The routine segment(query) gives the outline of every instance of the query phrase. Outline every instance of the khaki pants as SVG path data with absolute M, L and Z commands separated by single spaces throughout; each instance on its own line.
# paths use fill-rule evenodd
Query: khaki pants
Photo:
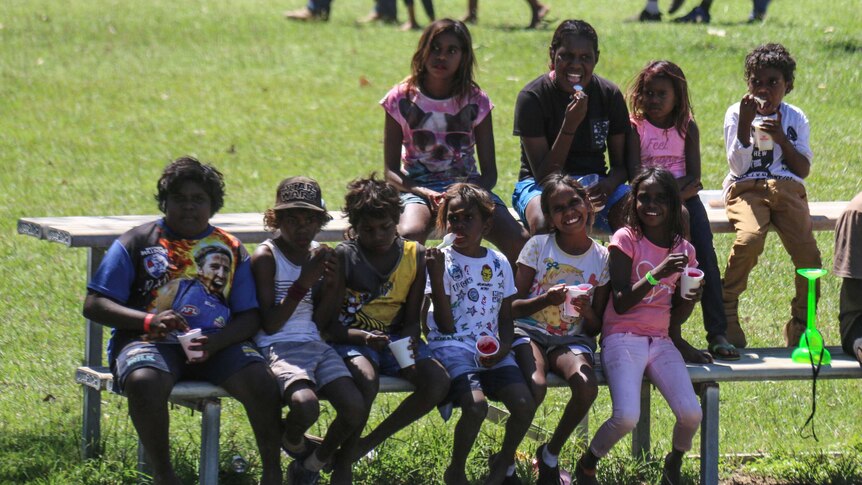
M 748 277 L 763 250 L 767 233 L 771 226 L 775 229 L 796 268 L 821 268 L 821 258 L 813 233 L 805 186 L 795 181 L 761 179 L 736 182 L 728 191 L 726 199 L 726 210 L 729 221 L 734 225 L 736 236 L 726 266 L 723 289 L 723 299 L 729 325 L 738 324 L 738 299 L 747 287 Z M 791 302 L 791 315 L 798 322 L 806 323 L 807 293 L 807 280 L 797 274 L 795 278 L 795 294 Z M 819 280 L 816 291 L 819 299 Z

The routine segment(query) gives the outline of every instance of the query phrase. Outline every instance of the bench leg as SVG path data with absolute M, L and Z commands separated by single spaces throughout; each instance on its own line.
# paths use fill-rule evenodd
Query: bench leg
M 82 431 L 81 454 L 83 459 L 96 458 L 101 452 L 100 429 L 101 401 L 101 391 L 84 386 L 83 390 L 82 411 Z M 103 327 L 98 323 L 86 319 L 85 329 L 84 366 L 99 367 L 102 363 L 103 341 Z M 97 270 L 104 256 L 106 250 L 102 248 L 88 248 L 88 255 L 87 280 L 90 281 Z
M 209 399 L 204 402 L 202 410 L 201 437 L 201 450 L 199 467 L 200 481 L 200 485 L 217 485 L 218 481 L 219 449 L 220 421 L 220 412 L 221 408 L 219 399 Z
M 650 444 L 651 440 L 650 431 L 650 394 L 651 386 L 644 382 L 641 389 L 640 419 L 632 433 L 632 456 L 638 460 L 648 461 L 650 457 Z
M 717 383 L 709 383 L 704 385 L 701 396 L 703 418 L 701 428 L 701 462 L 700 466 L 701 476 L 701 483 L 707 485 L 718 485 L 719 432 L 719 387 Z

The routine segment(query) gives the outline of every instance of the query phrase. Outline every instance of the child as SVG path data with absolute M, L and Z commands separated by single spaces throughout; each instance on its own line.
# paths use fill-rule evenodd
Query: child
M 489 193 L 475 185 L 459 183 L 448 187 L 440 202 L 437 223 L 439 230 L 456 235 L 453 245 L 444 249 L 428 248 L 425 255 L 429 278 L 424 293 L 430 294 L 433 307 L 428 313 L 427 320 L 429 344 L 436 358 L 444 364 L 452 379 L 449 395 L 462 410 L 462 415 L 456 426 L 452 459 L 444 475 L 446 484 L 467 484 L 465 462 L 487 413 L 486 396 L 502 401 L 510 413 L 501 450 L 489 458 L 490 473 L 486 484 L 520 483 L 514 475 L 515 451 L 528 429 L 534 415 L 536 406 L 522 375 L 509 351 L 513 341 L 513 326 L 511 316 L 511 301 L 516 292 L 510 266 L 500 252 L 482 247 L 482 237 L 491 230 L 494 203 Z M 480 357 L 477 352 L 477 340 L 485 335 L 497 339 L 498 349 L 493 355 Z
M 721 278 L 715 253 L 712 234 L 707 215 L 698 193 L 702 186 L 700 179 L 701 169 L 699 139 L 699 130 L 693 118 L 686 78 L 680 68 L 672 62 L 661 60 L 650 62 L 636 77 L 628 93 L 631 110 L 631 142 L 627 144 L 632 153 L 630 157 L 640 162 L 641 167 L 660 167 L 669 170 L 676 178 L 688 217 L 690 239 L 697 252 L 701 268 L 705 274 L 704 280 L 705 286 L 702 302 L 703 319 L 710 351 L 714 357 L 727 360 L 739 360 L 739 352 L 727 339 L 727 322 L 722 301 Z
M 326 278 L 324 285 L 332 285 L 332 275 L 337 264 L 333 250 L 314 241 L 314 237 L 330 218 L 325 209 L 317 181 L 304 177 L 292 177 L 283 180 L 278 187 L 274 206 L 265 212 L 264 223 L 268 230 L 279 231 L 277 236 L 260 244 L 252 257 L 252 268 L 257 286 L 257 298 L 261 308 L 262 328 L 256 339 L 280 385 L 281 394 L 290 411 L 283 421 L 282 447 L 294 460 L 288 468 L 288 481 L 292 484 L 317 484 L 321 468 L 330 461 L 342 443 L 361 428 L 368 411 L 350 373 L 336 351 L 322 341 L 316 322 L 323 322 L 315 310 L 313 298 L 320 299 L 318 288 L 321 278 Z M 304 436 L 304 432 L 319 418 L 319 396 L 326 398 L 336 411 L 336 416 L 318 447 Z
M 337 463 L 335 473 L 349 472 L 351 462 L 367 453 L 393 434 L 431 411 L 448 394 L 449 377 L 441 364 L 432 358 L 427 346 L 420 338 L 419 314 L 424 296 L 425 266 L 424 248 L 421 244 L 400 238 L 395 230 L 402 210 L 398 190 L 373 175 L 369 178 L 355 180 L 347 185 L 344 212 L 349 219 L 351 240 L 340 244 L 336 249 L 340 265 L 338 290 L 323 297 L 326 302 L 340 302 L 337 323 L 332 326 L 329 337 L 335 348 L 344 359 L 365 400 L 365 406 L 370 407 L 377 394 L 380 375 L 403 377 L 417 388 L 378 427 L 360 441 L 358 432 L 343 448 L 344 463 Z M 415 364 L 402 369 L 386 344 L 403 338 L 411 338 Z
M 839 317 L 841 341 L 844 352 L 854 356 L 862 366 L 862 258 L 860 254 L 862 250 L 862 192 L 859 192 L 850 202 L 836 224 L 835 237 L 835 246 L 833 270 L 835 275 L 842 278 L 839 303 Z
M 404 208 L 397 231 L 405 238 L 424 243 L 433 227 L 432 221 L 443 193 L 449 185 L 459 181 L 474 183 L 489 191 L 495 186 L 497 177 L 491 111 L 493 106 L 487 96 L 473 80 L 474 56 L 469 32 L 463 23 L 448 18 L 432 22 L 424 31 L 412 61 L 412 74 L 391 90 L 380 102 L 386 112 L 384 140 L 385 179 L 399 190 Z M 507 257 L 513 264 L 528 237 L 526 231 L 514 220 L 502 200 L 494 194 L 493 230 L 487 236 Z M 474 152 L 478 152 L 481 174 L 477 170 Z
M 726 150 L 730 171 L 723 183 L 727 216 L 734 226 L 736 235 L 725 270 L 723 299 L 728 326 L 728 341 L 738 347 L 745 347 L 747 342 L 738 317 L 739 296 L 746 290 L 748 277 L 763 249 L 767 233 L 771 225 L 777 231 L 796 268 L 821 268 L 821 258 L 813 233 L 804 180 L 810 172 L 813 153 L 809 145 L 809 123 L 802 110 L 781 100 L 793 89 L 796 63 L 785 47 L 779 44 L 766 44 L 756 48 L 745 58 L 745 76 L 749 90 L 741 101 L 729 107 L 725 115 L 724 130 Z M 791 317 L 784 328 L 786 346 L 796 346 L 806 327 L 807 295 L 807 279 L 797 274 L 795 280 L 795 295 L 791 303 Z M 752 138 L 755 124 L 771 138 L 771 142 L 755 145 Z
M 540 485 L 560 485 L 560 473 L 557 458 L 565 442 L 588 411 L 598 392 L 593 366 L 593 353 L 596 347 L 595 336 L 601 330 L 601 317 L 609 297 L 608 250 L 588 237 L 587 232 L 594 216 L 585 189 L 571 177 L 557 173 L 550 176 L 543 185 L 540 201 L 543 213 L 550 226 L 551 234 L 533 236 L 521 251 L 515 283 L 519 293 L 512 304 L 517 340 L 514 349 L 517 361 L 531 387 L 532 393 L 537 403 L 543 402 L 546 391 L 546 376 L 551 370 L 568 382 L 572 392 L 568 403 L 550 441 L 540 446 L 536 452 Z M 572 318 L 563 316 L 559 307 L 568 299 L 566 285 L 576 285 L 590 283 L 595 290 L 572 301 L 580 316 Z
M 608 380 L 613 406 L 613 416 L 600 427 L 576 468 L 578 485 L 596 483 L 595 472 L 597 461 L 608 453 L 614 444 L 635 427 L 639 417 L 639 397 L 644 375 L 664 396 L 676 417 L 672 443 L 674 449 L 665 457 L 662 483 L 679 484 L 681 461 L 684 453 L 689 450 L 701 419 L 701 409 L 685 366 L 685 361 L 710 362 L 709 356 L 696 350 L 681 337 L 681 325 L 691 313 L 695 301 L 700 298 L 701 288 L 682 296 L 679 286 L 680 274 L 687 266 L 696 266 L 695 250 L 683 237 L 683 224 L 679 191 L 672 173 L 660 168 L 648 168 L 635 177 L 627 204 L 626 225 L 611 237 L 609 263 L 613 298 L 604 311 L 602 333 L 602 367 Z
M 526 221 L 532 234 L 548 232 L 538 197 L 541 192 L 540 184 L 550 173 L 559 172 L 579 178 L 589 175 L 598 175 L 600 179 L 594 186 L 587 186 L 593 206 L 601 209 L 596 216 L 596 228 L 609 233 L 621 224 L 621 202 L 629 188 L 624 184 L 629 170 L 625 149 L 626 134 L 630 131 L 629 116 L 622 93 L 616 85 L 592 72 L 599 59 L 598 37 L 592 26 L 581 20 L 565 20 L 555 31 L 549 50 L 551 72 L 543 74 L 526 85 L 519 93 L 515 109 L 514 134 L 521 140 L 521 171 L 511 200 L 522 221 Z M 607 150 L 610 170 L 606 166 L 605 155 Z
M 542 20 L 546 17 L 550 10 L 548 6 L 536 0 L 526 0 L 531 9 L 531 19 L 530 23 L 527 27 L 527 29 L 534 29 L 540 26 Z M 478 0 L 468 0 L 468 11 L 463 20 L 464 23 L 475 24 L 478 22 Z
M 167 165 L 158 182 L 156 198 L 164 218 L 133 228 L 114 241 L 89 284 L 84 309 L 85 317 L 114 328 L 108 347 L 109 363 L 117 386 L 128 398 L 130 416 L 153 470 L 153 481 L 160 484 L 180 484 L 170 460 L 168 398 L 176 381 L 183 379 L 202 379 L 222 387 L 243 404 L 255 435 L 263 467 L 261 483 L 280 484 L 282 478 L 279 455 L 280 426 L 277 384 L 268 370 L 263 358 L 251 342 L 246 341 L 258 328 L 258 305 L 247 252 L 238 239 L 208 222 L 222 206 L 224 199 L 224 179 L 217 169 L 190 157 L 183 157 Z M 218 287 L 217 303 L 226 305 L 222 325 L 215 324 L 217 318 L 195 322 L 207 327 L 205 335 L 196 339 L 190 349 L 205 352 L 202 357 L 188 360 L 176 337 L 177 331 L 187 330 L 189 323 L 182 313 L 167 306 L 159 311 L 154 305 L 161 291 L 171 284 L 176 294 L 177 281 L 196 281 L 196 275 L 206 272 L 194 255 L 219 254 L 222 249 L 231 255 L 213 288 Z M 206 300 L 201 295 L 196 304 Z

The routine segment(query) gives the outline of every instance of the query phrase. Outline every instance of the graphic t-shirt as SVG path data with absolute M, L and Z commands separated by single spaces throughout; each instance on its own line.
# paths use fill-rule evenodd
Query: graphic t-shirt
M 220 296 L 234 315 L 258 307 L 249 256 L 239 239 L 220 229 L 212 226 L 194 238 L 184 239 L 174 235 L 161 219 L 133 228 L 122 235 L 110 246 L 97 271 L 88 285 L 88 289 L 129 307 L 152 313 L 156 312 L 157 300 L 173 302 L 182 280 L 199 280 L 208 292 Z M 108 349 L 109 360 L 113 361 L 119 351 L 130 341 L 140 339 L 142 332 L 138 330 L 113 330 Z M 165 342 L 176 342 L 175 335 L 171 335 Z
M 619 314 L 615 311 L 612 299 L 609 301 L 603 316 L 602 339 L 614 333 L 631 333 L 642 336 L 667 337 L 669 327 L 672 298 L 679 280 L 681 273 L 675 273 L 669 277 L 661 279 L 658 284 L 651 289 L 643 299 L 623 314 Z M 612 236 L 609 249 L 617 248 L 632 259 L 632 268 L 630 281 L 632 285 L 645 277 L 646 273 L 655 269 L 671 253 L 688 253 L 690 267 L 698 267 L 694 247 L 684 239 L 672 249 L 657 247 L 645 237 L 639 237 L 628 227 L 621 228 Z
M 526 243 L 519 256 L 517 263 L 535 270 L 535 275 L 529 290 L 528 298 L 534 298 L 546 293 L 550 288 L 559 284 L 572 285 L 587 283 L 597 287 L 607 284 L 609 280 L 608 261 L 608 250 L 594 241 L 589 249 L 581 255 L 572 255 L 559 248 L 554 234 L 535 235 Z M 570 319 L 561 315 L 560 306 L 551 305 L 527 317 L 518 318 L 515 322 L 518 326 L 534 328 L 551 335 L 564 335 L 569 336 L 582 334 L 583 316 Z
M 640 160 L 643 168 L 656 167 L 665 169 L 671 172 L 676 179 L 686 175 L 685 142 L 685 136 L 679 132 L 675 126 L 667 129 L 657 127 L 645 119 L 637 119 L 632 116 L 631 121 L 638 133 L 640 140 Z
M 516 293 L 511 266 L 503 254 L 495 250 L 487 249 L 484 257 L 474 258 L 462 255 L 451 246 L 441 250 L 445 257 L 444 288 L 450 300 L 455 331 L 453 334 L 442 333 L 436 324 L 433 307 L 429 310 L 427 318 L 429 346 L 433 347 L 450 345 L 459 346 L 474 352 L 476 340 L 481 336 L 486 335 L 498 337 L 498 316 L 503 300 Z M 431 294 L 430 277 L 426 282 L 425 294 Z
M 401 172 L 420 186 L 435 186 L 457 182 L 474 182 L 478 180 L 479 174 L 474 153 L 476 142 L 474 132 L 475 127 L 481 123 L 494 107 L 487 96 L 481 89 L 475 88 L 464 98 L 433 99 L 423 94 L 417 89 L 412 89 L 404 82 L 392 88 L 380 102 L 385 111 L 401 126 L 403 139 Z
M 255 336 L 255 341 L 260 348 L 264 348 L 279 342 L 297 342 L 322 341 L 317 326 L 313 319 L 314 306 L 313 299 L 315 288 L 311 288 L 297 305 L 290 317 L 276 333 L 268 334 L 261 329 Z M 275 259 L 276 269 L 274 277 L 275 302 L 281 302 L 285 297 L 289 289 L 300 276 L 302 271 L 302 267 L 291 262 L 271 239 L 269 239 L 260 244 L 269 248 Z M 313 240 L 309 248 L 313 249 L 319 247 L 319 243 Z
M 199 279 L 183 279 L 178 281 L 177 292 L 170 307 L 183 316 L 191 329 L 200 328 L 204 334 L 214 332 L 225 326 L 230 319 L 230 309 L 225 303 L 220 294 L 209 292 L 204 284 Z
M 344 326 L 368 330 L 379 330 L 390 334 L 400 332 L 401 318 L 410 290 L 417 276 L 417 242 L 398 238 L 395 243 L 399 247 L 400 255 L 394 268 L 387 274 L 379 273 L 374 266 L 367 261 L 362 252 L 357 241 L 342 242 L 338 248 L 344 270 L 346 285 L 345 299 L 341 304 L 339 320 Z M 399 326 L 394 328 L 393 323 Z

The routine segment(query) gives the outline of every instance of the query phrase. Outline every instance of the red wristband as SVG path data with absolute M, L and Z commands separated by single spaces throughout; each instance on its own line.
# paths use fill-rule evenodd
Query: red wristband
M 143 323 L 143 329 L 145 333 L 149 334 L 150 332 L 150 326 L 152 321 L 155 316 L 156 315 L 152 313 L 148 313 L 144 318 Z
M 297 302 L 301 302 L 309 290 L 309 289 L 302 286 L 297 283 L 293 283 L 287 292 L 286 297 Z

